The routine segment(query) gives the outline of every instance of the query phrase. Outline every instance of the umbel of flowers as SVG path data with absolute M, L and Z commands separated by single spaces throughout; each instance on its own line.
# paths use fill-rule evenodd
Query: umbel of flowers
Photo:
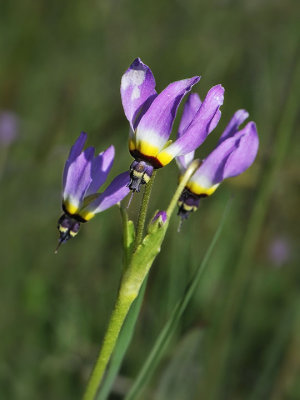
M 248 122 L 243 128 L 241 126 L 249 115 L 245 110 L 240 110 L 235 113 L 219 140 L 215 149 L 202 161 L 194 160 L 194 152 L 217 126 L 221 116 L 220 106 L 223 104 L 224 90 L 221 85 L 215 85 L 210 89 L 202 102 L 197 94 L 190 94 L 184 108 L 176 140 L 169 140 L 177 110 L 184 96 L 189 93 L 201 77 L 196 76 L 171 83 L 160 93 L 156 93 L 154 77 L 149 67 L 137 57 L 123 76 L 121 82 L 121 98 L 125 114 L 130 124 L 129 143 L 130 154 L 134 158 L 129 170 L 116 176 L 103 192 L 97 192 L 106 181 L 114 160 L 115 152 L 112 145 L 97 156 L 93 147 L 84 148 L 87 136 L 82 132 L 71 149 L 64 168 L 62 202 L 63 214 L 58 221 L 59 245 L 77 235 L 81 223 L 87 222 L 97 214 L 121 202 L 130 191 L 138 192 L 142 184 L 146 185 L 136 226 L 129 218 L 126 209 L 121 206 L 124 237 L 124 266 L 116 302 L 95 367 L 92 373 L 83 400 L 94 400 L 119 336 L 120 331 L 132 304 L 138 295 L 141 287 L 155 259 L 159 252 L 175 208 L 179 205 L 179 214 L 183 219 L 197 209 L 201 197 L 210 196 L 224 179 L 242 174 L 253 162 L 258 150 L 258 137 L 255 122 Z M 156 212 L 149 225 L 145 236 L 144 230 L 149 199 L 155 171 L 170 163 L 175 157 L 180 170 L 180 181 L 166 210 Z

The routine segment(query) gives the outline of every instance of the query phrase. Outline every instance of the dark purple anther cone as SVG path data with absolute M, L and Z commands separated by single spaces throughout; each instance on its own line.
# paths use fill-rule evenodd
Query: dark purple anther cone
M 59 218 L 58 223 L 58 228 L 60 236 L 59 239 L 59 243 L 63 243 L 76 236 L 80 228 L 80 222 L 70 216 L 66 214 L 64 214 Z
M 185 188 L 182 193 L 179 199 L 178 204 L 179 207 L 177 215 L 179 215 L 183 221 L 184 220 L 187 219 L 191 212 L 193 212 L 197 210 L 201 197 L 206 197 L 206 195 L 196 195 L 192 193 L 186 188 Z
M 130 166 L 130 181 L 128 185 L 129 189 L 135 192 L 139 192 L 140 190 L 140 185 L 148 183 L 152 175 L 153 171 L 153 166 L 146 162 L 141 160 L 140 161 L 136 160 L 135 159 Z

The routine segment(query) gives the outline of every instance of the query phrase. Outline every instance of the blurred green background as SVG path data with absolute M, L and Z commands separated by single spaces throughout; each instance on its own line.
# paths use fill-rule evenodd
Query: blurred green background
M 165 400 L 300 399 L 300 335 L 299 254 L 296 241 L 299 225 L 299 98 L 299 1 L 253 0 L 172 0 L 51 1 L 24 0 L 0 3 L 0 112 L 12 112 L 19 120 L 18 136 L 11 145 L 0 144 L 1 191 L 0 202 L 1 224 L 0 341 L 0 399 L 80 399 L 100 345 L 116 296 L 122 264 L 120 217 L 117 206 L 98 216 L 82 229 L 78 237 L 62 247 L 58 255 L 54 255 L 57 238 L 56 224 L 61 212 L 61 174 L 70 147 L 82 129 L 89 134 L 88 142 L 100 151 L 114 143 L 117 154 L 110 178 L 127 169 L 131 162 L 127 147 L 128 123 L 123 113 L 119 92 L 121 75 L 137 55 L 150 66 L 155 76 L 159 91 L 170 82 L 199 74 L 203 77 L 196 88 L 202 98 L 212 85 L 222 83 L 226 90 L 221 121 L 209 140 L 197 153 L 202 158 L 213 145 L 236 109 L 245 108 L 257 124 L 260 138 L 260 151 L 255 164 L 242 176 L 225 182 L 211 198 L 203 200 L 199 209 L 177 234 L 178 219 L 174 218 L 159 257 L 152 268 L 144 303 L 134 337 L 110 399 L 120 399 L 139 371 L 157 336 L 209 244 L 222 216 L 228 198 L 232 198 L 232 205 L 222 233 L 199 287 L 156 374 L 140 398 Z M 175 162 L 158 173 L 149 212 L 166 208 L 178 181 Z M 135 196 L 129 211 L 133 219 L 138 210 L 139 196 Z

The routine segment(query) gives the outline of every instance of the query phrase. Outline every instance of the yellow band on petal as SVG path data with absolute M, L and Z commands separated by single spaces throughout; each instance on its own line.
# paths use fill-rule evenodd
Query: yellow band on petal
M 88 221 L 94 217 L 95 215 L 94 213 L 88 210 L 80 210 L 78 214 L 78 215 L 86 221 Z
M 200 195 L 205 195 L 209 196 L 209 195 L 213 194 L 219 185 L 220 184 L 216 184 L 208 188 L 203 187 L 196 183 L 197 182 L 189 181 L 186 186 L 193 194 Z
M 159 151 L 159 148 L 145 141 L 141 140 L 136 143 L 136 150 L 137 150 L 142 154 L 149 157 L 156 157 Z
M 64 201 L 64 207 L 67 213 L 69 213 L 71 215 L 76 214 L 78 210 L 78 206 L 71 202 L 69 201 L 71 200 L 68 200 Z
M 173 160 L 174 156 L 170 154 L 166 151 L 161 151 L 156 157 L 160 163 L 164 166 L 171 162 Z

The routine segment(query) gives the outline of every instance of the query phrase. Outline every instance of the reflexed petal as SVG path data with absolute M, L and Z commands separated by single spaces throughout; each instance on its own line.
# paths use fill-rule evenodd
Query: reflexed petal
M 87 134 L 85 132 L 81 132 L 81 133 L 75 143 L 72 147 L 70 151 L 69 156 L 65 164 L 63 175 L 63 188 L 65 187 L 67 174 L 68 174 L 68 170 L 70 165 L 79 155 L 82 151 L 84 147 L 87 138 Z
M 140 58 L 136 58 L 122 77 L 121 84 L 121 98 L 125 114 L 133 130 L 135 130 L 136 124 L 136 119 L 140 112 L 144 113 L 151 103 L 157 94 L 155 88 L 155 80 L 150 68 L 141 61 Z
M 168 146 L 159 153 L 157 157 L 163 166 L 167 164 L 176 156 L 186 154 L 194 150 L 202 144 L 210 132 L 215 128 L 219 121 L 221 114 L 219 107 L 223 104 L 224 96 L 224 88 L 220 85 L 216 85 L 210 89 L 194 118 L 183 134 L 175 142 Z
M 242 109 L 237 111 L 236 111 L 229 123 L 225 129 L 219 140 L 219 143 L 232 136 L 237 132 L 240 125 L 247 119 L 249 115 L 247 111 Z
M 196 92 L 189 95 L 189 96 L 185 104 L 183 112 L 179 126 L 177 137 L 181 137 L 185 130 L 189 125 L 192 121 L 194 117 L 199 109 L 201 105 L 201 101 L 199 96 Z M 189 164 L 194 158 L 194 151 L 189 153 L 178 157 L 176 159 L 178 166 L 182 173 L 186 170 Z
M 101 212 L 110 207 L 116 204 L 122 200 L 130 191 L 128 187 L 130 180 L 130 176 L 129 172 L 124 172 L 116 177 L 106 189 L 103 193 L 102 193 L 93 201 L 86 207 L 80 210 L 80 215 L 87 220 L 91 219 L 95 214 Z
M 101 185 L 105 182 L 109 172 L 113 164 L 114 157 L 115 151 L 113 144 L 108 149 L 101 153 L 93 159 L 91 173 L 92 181 L 86 193 L 86 196 L 90 195 L 97 192 Z
M 63 190 L 63 196 L 64 204 L 67 210 L 71 214 L 76 213 L 78 208 L 82 202 L 88 188 L 92 181 L 91 174 L 91 170 L 94 153 L 94 147 L 89 147 L 76 158 L 70 165 L 67 173 L 65 186 Z
M 196 76 L 192 78 L 174 82 L 169 85 L 156 97 L 147 111 L 142 117 L 137 127 L 136 134 L 136 148 L 143 154 L 143 147 L 152 149 L 153 154 L 146 154 L 151 156 L 155 156 L 155 153 L 162 149 L 169 137 L 172 129 L 174 119 L 176 115 L 177 109 L 184 95 L 191 90 L 192 86 L 198 82 L 200 78 Z
M 256 156 L 258 148 L 258 137 L 256 127 L 254 123 L 250 121 L 242 130 L 238 132 L 232 137 L 228 138 L 218 145 L 216 149 L 212 151 L 193 175 L 190 180 L 194 185 L 195 189 L 197 185 L 204 188 L 209 188 L 219 183 L 226 178 L 237 176 L 246 170 L 253 162 Z M 195 194 L 198 190 L 194 190 Z
M 201 101 L 199 96 L 197 93 L 193 93 L 189 95 L 184 107 L 182 115 L 179 126 L 178 133 L 177 137 L 181 137 L 185 130 L 189 125 L 192 121 L 195 116 L 201 105 Z
M 250 122 L 240 131 L 240 135 L 243 131 L 243 133 L 234 150 L 230 155 L 225 163 L 223 175 L 223 179 L 236 176 L 240 174 L 250 167 L 254 161 L 256 157 L 259 145 L 259 140 L 257 131 L 256 126 L 254 122 Z

